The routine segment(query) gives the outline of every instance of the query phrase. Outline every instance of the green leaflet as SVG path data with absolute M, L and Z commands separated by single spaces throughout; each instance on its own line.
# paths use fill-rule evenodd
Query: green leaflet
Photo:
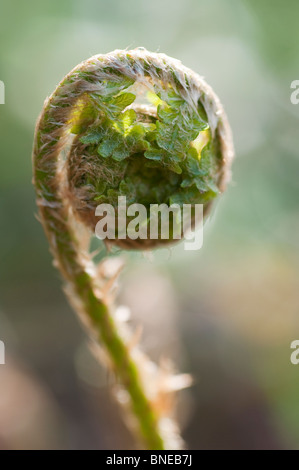
M 154 149 L 153 150 L 149 150 L 144 153 L 145 158 L 149 159 L 150 160 L 159 161 L 163 160 L 163 159 L 165 156 L 164 152 L 160 150 Z
M 113 76 L 109 80 L 105 80 L 101 83 L 103 84 L 105 88 L 104 94 L 107 96 L 109 94 L 112 96 L 134 84 L 134 80 L 127 77 L 123 75 L 123 76 L 120 77 L 111 75 Z
M 81 104 L 75 117 L 72 130 L 80 129 L 81 135 L 80 140 L 86 147 L 86 152 L 91 154 L 95 152 L 99 155 L 98 164 L 100 169 L 93 174 L 100 174 L 102 179 L 89 182 L 95 193 L 94 200 L 116 204 L 118 194 L 123 194 L 132 202 L 149 204 L 175 201 L 180 204 L 202 202 L 218 194 L 217 183 L 217 146 L 210 141 L 201 151 L 191 144 L 201 133 L 209 128 L 205 109 L 200 102 L 197 109 L 192 107 L 172 89 L 155 89 L 155 93 L 149 91 L 145 97 L 157 108 L 157 118 L 142 120 L 142 115 L 131 108 L 125 109 L 133 104 L 136 98 L 135 94 L 125 90 L 133 84 L 127 77 L 116 76 L 111 82 L 103 82 L 103 95 L 92 95 L 92 99 L 85 101 L 85 107 Z M 104 178 L 109 178 L 109 184 L 103 184 Z M 83 123 L 86 118 L 89 124 Z
M 201 152 L 201 159 L 199 160 L 196 156 L 197 152 L 193 147 L 189 151 L 189 158 L 184 162 L 189 175 L 181 182 L 181 188 L 189 188 L 195 185 L 197 189 L 201 194 L 208 193 L 211 198 L 216 196 L 219 192 L 217 185 L 215 181 L 217 177 L 217 166 L 215 153 L 214 153 L 212 144 L 207 144 Z
M 132 93 L 123 92 L 117 96 L 110 99 L 109 99 L 108 103 L 108 107 L 110 112 L 118 114 L 135 101 L 136 96 Z
M 149 91 L 148 93 L 147 91 L 147 97 L 148 101 L 156 107 L 157 107 L 164 102 L 160 99 L 158 95 L 154 93 Z
M 199 176 L 204 176 L 205 172 L 203 168 L 202 169 L 201 161 L 199 161 L 198 154 L 195 148 L 191 147 L 188 152 L 188 158 L 187 158 L 185 163 L 186 167 L 187 170 L 190 175 Z
M 184 148 L 182 140 L 179 139 L 179 133 L 177 125 L 173 128 L 168 125 L 158 121 L 156 125 L 157 127 L 157 131 L 156 140 L 159 147 L 166 150 L 166 151 L 180 153 L 184 153 L 185 148 Z
M 173 194 L 170 198 L 169 201 L 170 204 L 177 204 L 181 205 L 186 204 L 194 204 L 199 202 L 198 193 L 198 192 L 195 186 L 191 186 L 193 187 L 187 189 L 183 191 L 178 191 Z
M 91 130 L 89 133 L 82 137 L 80 139 L 81 142 L 86 145 L 93 144 L 98 144 L 101 140 L 104 135 L 104 131 L 100 128 L 96 128 L 98 129 Z
M 125 133 L 136 120 L 136 113 L 133 109 L 129 109 L 123 113 L 121 117 L 121 121 L 123 126 L 123 132 Z
M 202 121 L 207 122 L 208 122 L 208 117 L 204 107 L 200 100 L 198 100 L 197 106 L 197 110 L 200 117 Z
M 112 158 L 117 161 L 121 161 L 129 157 L 130 155 L 130 150 L 127 148 L 123 146 L 119 146 L 114 152 L 113 151 Z
M 164 122 L 168 124 L 173 124 L 175 120 L 177 120 L 179 116 L 178 117 L 178 113 L 171 108 L 171 107 L 163 105 L 160 104 L 157 109 L 157 113 L 159 118 Z
M 207 122 L 202 119 L 199 114 L 184 101 L 180 96 L 176 95 L 172 90 L 167 93 L 161 94 L 159 95 L 164 97 L 165 101 L 159 104 L 157 109 L 157 113 L 160 120 L 157 123 L 157 138 L 156 138 L 158 146 L 170 152 L 181 154 L 184 158 L 191 142 L 196 139 L 196 138 L 200 132 L 205 130 L 209 127 Z
M 108 139 L 103 140 L 103 141 L 98 148 L 98 152 L 102 157 L 107 158 L 111 156 L 113 152 L 119 144 L 119 141 L 116 139 L 112 140 L 108 138 Z
M 71 118 L 69 122 L 70 128 L 70 132 L 74 134 L 80 135 L 85 132 L 88 127 L 93 123 L 97 116 L 97 111 L 93 104 L 88 97 L 84 97 L 80 99 L 76 107 L 72 113 Z
M 182 173 L 182 169 L 180 165 L 174 161 L 169 160 L 165 165 L 167 169 L 168 169 L 173 172 L 177 174 L 181 174 Z

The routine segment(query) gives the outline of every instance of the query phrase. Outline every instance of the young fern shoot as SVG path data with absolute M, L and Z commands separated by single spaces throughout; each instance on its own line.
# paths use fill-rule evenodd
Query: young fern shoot
M 36 127 L 33 155 L 34 180 L 40 216 L 55 262 L 64 279 L 68 297 L 83 321 L 94 342 L 98 342 L 105 354 L 107 365 L 117 376 L 119 401 L 126 404 L 131 423 L 142 446 L 148 449 L 179 449 L 182 445 L 172 406 L 165 406 L 165 397 L 170 396 L 178 389 L 188 385 L 188 376 L 179 376 L 174 381 L 170 373 L 153 364 L 134 343 L 131 333 L 118 322 L 113 297 L 113 285 L 118 273 L 117 267 L 111 274 L 112 257 L 97 264 L 89 251 L 90 241 L 94 234 L 97 222 L 96 209 L 100 203 L 113 205 L 118 219 L 117 205 L 119 196 L 125 196 L 129 204 L 143 204 L 147 209 L 152 204 L 203 205 L 206 216 L 215 197 L 223 191 L 230 176 L 233 147 L 229 125 L 219 100 L 212 90 L 197 74 L 186 68 L 178 61 L 163 54 L 151 53 L 141 47 L 131 51 L 117 50 L 108 54 L 95 56 L 81 63 L 63 79 L 54 92 L 46 101 Z M 155 240 L 139 238 L 133 239 L 118 235 L 108 242 L 124 249 L 152 249 L 175 241 L 171 235 L 166 239 L 160 236 Z

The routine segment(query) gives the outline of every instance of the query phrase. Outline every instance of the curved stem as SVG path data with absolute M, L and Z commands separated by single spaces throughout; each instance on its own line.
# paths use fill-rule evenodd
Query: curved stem
M 84 304 L 84 310 L 91 320 L 98 332 L 101 343 L 105 348 L 112 362 L 115 373 L 127 391 L 130 397 L 132 410 L 137 418 L 143 439 L 148 449 L 157 450 L 165 449 L 162 437 L 159 432 L 157 418 L 143 387 L 139 374 L 138 367 L 135 363 L 126 344 L 118 333 L 116 326 L 107 306 L 99 301 L 93 292 L 91 280 L 86 272 L 75 279 L 75 283 L 77 292 Z
M 71 218 L 68 205 L 61 193 L 61 176 L 59 170 L 59 152 L 65 136 L 64 125 L 68 118 L 68 114 L 62 112 L 60 116 L 61 122 L 57 120 L 57 97 L 55 93 L 46 104 L 43 113 L 38 124 L 33 154 L 34 176 L 37 198 L 41 220 L 48 238 L 56 263 L 76 298 L 76 302 L 81 304 L 80 310 L 87 316 L 93 330 L 97 332 L 98 339 L 104 347 L 111 361 L 112 366 L 117 377 L 130 396 L 131 408 L 138 422 L 140 433 L 145 444 L 148 449 L 159 450 L 164 449 L 165 445 L 159 430 L 158 421 L 154 408 L 147 395 L 136 364 L 131 354 L 130 349 L 119 334 L 107 302 L 95 293 L 93 277 L 88 273 L 88 269 L 83 260 L 81 242 L 77 237 L 70 221 Z
M 43 203 L 40 207 L 40 212 L 47 235 L 51 245 L 52 251 L 66 280 L 71 284 L 73 293 L 77 296 L 81 304 L 81 310 L 87 315 L 93 328 L 97 333 L 99 340 L 107 352 L 116 375 L 129 394 L 131 401 L 131 408 L 138 422 L 143 441 L 148 449 L 159 450 L 166 448 L 158 428 L 158 421 L 152 405 L 147 396 L 139 374 L 138 367 L 131 356 L 129 348 L 119 334 L 113 318 L 109 310 L 109 306 L 95 295 L 92 277 L 87 273 L 85 268 L 78 263 L 78 253 L 75 248 L 76 240 L 71 231 L 67 226 L 67 222 L 60 219 L 57 214 L 53 216 L 53 209 Z M 35 182 L 38 187 L 41 183 L 37 172 L 35 172 Z M 78 244 L 77 249 L 80 249 Z

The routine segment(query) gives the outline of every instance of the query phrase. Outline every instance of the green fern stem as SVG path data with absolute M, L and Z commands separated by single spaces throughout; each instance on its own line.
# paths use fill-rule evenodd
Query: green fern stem
M 117 378 L 129 395 L 131 411 L 137 424 L 137 431 L 147 449 L 159 450 L 171 447 L 161 422 L 160 412 L 149 395 L 141 373 L 141 367 L 115 322 L 110 298 L 101 288 L 97 267 L 88 251 L 86 231 L 92 236 L 96 222 L 94 211 L 99 202 L 107 202 L 115 206 L 118 195 L 125 195 L 131 203 L 137 202 L 147 205 L 151 203 L 202 203 L 207 210 L 212 201 L 224 189 L 228 179 L 233 151 L 229 127 L 223 110 L 217 97 L 203 80 L 178 62 L 162 54 L 154 54 L 142 49 L 131 51 L 115 51 L 109 54 L 96 56 L 82 63 L 66 76 L 46 102 L 36 128 L 33 156 L 34 178 L 40 217 L 56 263 L 67 284 L 69 297 L 76 309 L 88 322 L 90 330 L 105 350 Z M 140 240 L 134 242 L 115 240 L 116 244 L 125 248 L 142 249 L 155 247 Z M 136 103 L 136 97 L 142 98 L 146 102 Z

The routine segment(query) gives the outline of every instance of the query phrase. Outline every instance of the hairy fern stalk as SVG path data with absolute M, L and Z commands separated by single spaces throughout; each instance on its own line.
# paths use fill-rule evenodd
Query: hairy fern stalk
M 216 196 L 223 191 L 229 178 L 233 149 L 230 130 L 223 108 L 213 91 L 200 77 L 177 61 L 163 54 L 151 53 L 142 48 L 130 51 L 117 50 L 108 54 L 95 56 L 83 62 L 65 77 L 45 103 L 36 128 L 33 156 L 35 186 L 40 217 L 57 266 L 65 281 L 65 290 L 70 301 L 84 323 L 94 344 L 99 344 L 107 367 L 113 370 L 117 379 L 116 398 L 126 407 L 128 419 L 142 446 L 148 449 L 179 449 L 183 446 L 174 416 L 173 396 L 178 389 L 189 385 L 188 375 L 176 376 L 151 362 L 141 351 L 128 327 L 119 321 L 114 303 L 114 285 L 119 272 L 118 258 L 109 258 L 97 263 L 89 250 L 97 220 L 95 213 L 96 206 L 103 202 L 117 206 L 118 196 L 126 196 L 128 203 L 140 203 L 148 207 L 152 204 L 203 204 L 205 215 Z M 174 240 L 119 239 L 112 242 L 124 249 L 151 249 Z

